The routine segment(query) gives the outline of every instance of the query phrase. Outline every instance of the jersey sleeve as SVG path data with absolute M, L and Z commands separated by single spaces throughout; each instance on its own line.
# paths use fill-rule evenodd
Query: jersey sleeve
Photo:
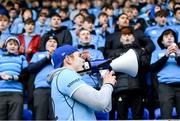
M 56 85 L 57 84 L 58 89 L 59 87 L 59 91 L 66 95 L 68 95 L 70 98 L 76 90 L 85 85 L 87 84 L 82 80 L 82 79 L 80 75 L 74 71 L 69 69 L 66 69 L 62 71 L 63 72 L 58 73 L 56 80 L 57 79 Z

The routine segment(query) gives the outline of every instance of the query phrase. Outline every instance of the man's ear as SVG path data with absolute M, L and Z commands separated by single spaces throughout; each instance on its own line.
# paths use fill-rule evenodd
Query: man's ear
M 66 64 L 71 64 L 72 62 L 72 58 L 70 56 L 66 56 L 64 60 L 64 62 L 68 63 Z
M 156 23 L 158 18 L 156 17 L 155 17 L 155 18 Z

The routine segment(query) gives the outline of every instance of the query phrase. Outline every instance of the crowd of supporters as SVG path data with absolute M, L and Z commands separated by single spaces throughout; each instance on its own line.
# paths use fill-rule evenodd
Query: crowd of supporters
M 176 109 L 176 118 L 180 119 L 180 79 L 179 75 L 180 63 L 180 53 L 179 49 L 180 45 L 180 0 L 0 0 L 0 101 L 0 119 L 23 119 L 23 104 L 28 104 L 27 108 L 32 111 L 32 118 L 38 120 L 51 120 L 55 118 L 53 115 L 53 104 L 51 98 L 51 88 L 46 77 L 53 69 L 53 65 L 51 62 L 51 55 L 57 47 L 67 44 L 74 46 L 82 53 L 82 57 L 87 61 L 91 61 L 106 58 L 113 59 L 125 53 L 130 49 L 136 50 L 139 57 L 140 68 L 137 76 L 132 78 L 129 74 L 119 73 L 115 73 L 118 82 L 115 86 L 112 98 L 112 109 L 110 113 L 96 112 L 96 118 L 99 120 L 126 120 L 129 116 L 128 110 L 131 109 L 132 115 L 131 119 L 146 119 L 143 117 L 144 109 L 147 109 L 149 113 L 148 119 L 155 119 L 155 109 L 161 107 L 161 119 L 172 119 L 172 113 L 174 106 Z M 94 88 L 99 89 L 102 84 L 101 80 L 101 76 L 99 72 L 93 73 L 88 72 L 83 75 L 83 80 Z

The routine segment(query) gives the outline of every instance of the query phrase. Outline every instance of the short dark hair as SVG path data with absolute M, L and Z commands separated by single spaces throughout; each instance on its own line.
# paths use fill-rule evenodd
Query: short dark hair
M 173 9 L 179 8 L 180 4 L 180 2 L 175 2 L 174 7 L 173 5 Z
M 79 13 L 75 15 L 73 19 L 73 21 L 76 17 L 81 16 L 85 19 L 85 16 L 81 13 Z
M 98 15 L 98 19 L 100 16 L 104 16 L 108 17 L 107 13 L 103 12 L 102 12 Z
M 25 23 L 26 24 L 30 24 L 35 25 L 35 21 L 32 19 L 30 18 L 26 20 Z
M 5 20 L 9 21 L 9 19 L 10 21 L 9 16 L 5 15 L 1 15 L 0 13 L 0 20 Z
M 47 14 L 44 12 L 40 12 L 38 17 L 43 16 L 47 17 Z
M 121 35 L 124 34 L 126 35 L 129 34 L 127 35 L 132 34 L 134 33 L 132 27 L 123 27 L 121 30 Z
M 121 13 L 118 17 L 118 19 L 123 15 L 129 16 L 125 13 Z
M 51 18 L 55 17 L 59 17 L 61 20 L 61 16 L 57 13 L 55 13 L 51 15 Z
M 114 8 L 110 5 L 106 5 L 103 7 L 106 11 L 107 9 L 114 10 Z
M 177 11 L 180 10 L 180 6 L 179 8 L 175 8 L 174 10 L 174 14 L 176 14 Z
M 67 8 L 61 8 L 60 11 L 61 13 L 61 11 L 65 13 L 68 13 L 69 11 L 69 9 Z
M 87 17 L 85 17 L 84 23 L 85 21 L 89 23 L 94 23 L 94 21 L 93 17 L 89 16 Z
M 26 11 L 28 11 L 32 14 L 30 15 L 33 15 L 32 10 L 28 8 L 24 9 L 23 9 L 22 13 L 22 17 L 23 15 Z
M 137 5 L 130 5 L 130 8 L 135 9 L 139 12 L 139 9 Z
M 167 17 L 168 16 L 168 12 L 165 10 L 161 10 L 157 12 L 156 13 L 156 18 L 157 16 L 160 17 Z

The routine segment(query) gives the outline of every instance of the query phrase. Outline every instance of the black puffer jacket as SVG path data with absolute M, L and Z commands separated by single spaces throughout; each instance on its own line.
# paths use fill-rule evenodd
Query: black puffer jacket
M 121 31 L 119 30 L 109 35 L 106 39 L 106 41 L 104 51 L 104 56 L 107 57 L 112 56 L 113 58 L 116 54 L 116 52 L 114 50 L 118 49 L 120 45 L 120 41 Z M 144 48 L 144 49 L 147 53 L 151 55 L 151 53 L 155 50 L 155 46 L 152 41 L 148 38 L 144 36 L 144 33 L 140 30 L 134 30 L 134 35 L 137 40 L 136 39 L 136 43 L 142 48 Z
M 119 40 L 119 45 L 117 42 L 117 48 L 113 48 L 111 51 L 111 54 L 109 54 L 110 59 L 111 58 L 115 58 L 119 56 L 124 53 L 125 53 L 130 49 L 136 50 L 135 51 L 136 53 L 138 58 L 139 64 L 139 68 L 138 73 L 136 77 L 133 77 L 127 74 L 123 73 L 115 73 L 116 75 L 117 83 L 114 90 L 116 92 L 130 90 L 142 90 L 145 86 L 145 78 L 144 76 L 149 67 L 150 61 L 150 57 L 148 53 L 147 55 L 147 52 L 141 49 L 141 48 L 138 44 L 136 39 L 135 42 L 133 44 L 127 45 L 123 45 Z

